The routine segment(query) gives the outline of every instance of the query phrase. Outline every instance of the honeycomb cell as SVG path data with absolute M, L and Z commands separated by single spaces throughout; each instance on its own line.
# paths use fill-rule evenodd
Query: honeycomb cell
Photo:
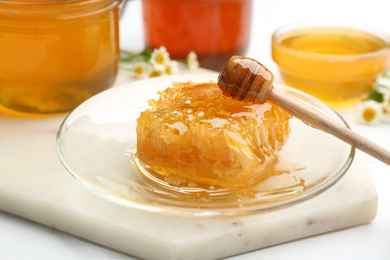
M 276 157 L 277 153 L 287 141 L 290 133 L 289 121 L 290 115 L 271 103 L 257 104 L 238 101 L 223 96 L 217 84 L 211 83 L 175 82 L 172 86 L 161 92 L 158 100 L 149 100 L 150 109 L 143 111 L 137 121 L 137 158 L 144 164 L 169 179 L 176 179 L 181 184 L 189 182 L 204 186 L 231 188 L 248 187 L 268 177 L 271 171 L 266 169 Z

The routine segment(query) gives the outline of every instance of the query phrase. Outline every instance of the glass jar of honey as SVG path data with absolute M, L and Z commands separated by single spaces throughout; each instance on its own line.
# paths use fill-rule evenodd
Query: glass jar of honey
M 6 0 L 0 2 L 0 105 L 13 110 L 31 113 L 55 113 L 69 111 L 91 96 L 112 86 L 117 75 L 119 51 L 118 8 L 120 0 Z
M 251 23 L 251 18 L 252 0 L 142 0 L 144 25 L 145 41 L 150 47 L 155 48 L 162 46 L 166 47 L 172 58 L 177 59 L 184 59 L 191 50 L 196 52 L 201 66 L 210 69 L 221 70 L 232 55 L 245 55 L 249 42 Z

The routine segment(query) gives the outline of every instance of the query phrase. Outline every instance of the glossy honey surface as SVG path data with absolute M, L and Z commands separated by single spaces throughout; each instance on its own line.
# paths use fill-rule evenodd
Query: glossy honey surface
M 271 103 L 257 104 L 242 102 L 223 96 L 217 84 L 206 83 L 202 84 L 189 83 L 177 83 L 172 87 L 161 92 L 159 100 L 149 100 L 151 109 L 142 112 L 137 121 L 137 158 L 158 173 L 165 176 L 165 180 L 172 185 L 188 185 L 188 181 L 198 185 L 226 187 L 228 188 L 247 187 L 268 177 L 273 171 L 266 168 L 276 159 L 276 154 L 287 141 L 290 133 L 289 120 L 290 116 L 285 112 Z

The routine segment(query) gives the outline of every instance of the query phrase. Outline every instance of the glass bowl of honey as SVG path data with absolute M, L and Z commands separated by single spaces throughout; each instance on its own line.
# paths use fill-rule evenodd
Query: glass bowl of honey
M 118 68 L 119 47 L 118 12 L 120 0 L 21 0 L 6 0 L 0 2 L 0 105 L 11 110 L 39 114 L 56 113 L 69 111 L 93 95 L 112 86 L 115 80 Z
M 387 34 L 369 26 L 352 24 L 324 23 L 297 23 L 284 26 L 276 30 L 272 36 L 272 58 L 277 64 L 284 83 L 310 94 L 328 104 L 337 107 L 351 105 L 362 99 L 370 90 L 378 74 L 385 70 L 388 65 L 390 53 L 390 39 Z
M 355 149 L 351 146 L 330 135 L 309 126 L 294 117 L 290 119 L 291 133 L 287 142 L 279 152 L 267 178 L 258 182 L 234 187 L 211 185 L 200 185 L 196 182 L 177 183 L 162 177 L 139 161 L 137 155 L 137 126 L 141 113 L 150 107 L 148 101 L 159 97 L 158 92 L 165 90 L 175 82 L 191 82 L 202 83 L 217 79 L 217 73 L 200 75 L 187 74 L 148 79 L 130 83 L 104 91 L 86 101 L 71 112 L 60 127 L 57 137 L 57 152 L 62 163 L 71 175 L 87 189 L 112 202 L 129 208 L 161 214 L 194 217 L 212 217 L 235 216 L 271 211 L 294 205 L 315 197 L 336 184 L 349 169 L 354 157 Z M 278 85 L 278 89 L 292 95 L 347 127 L 345 120 L 326 104 L 294 88 Z M 212 160 L 213 153 L 210 149 L 210 155 L 208 159 Z

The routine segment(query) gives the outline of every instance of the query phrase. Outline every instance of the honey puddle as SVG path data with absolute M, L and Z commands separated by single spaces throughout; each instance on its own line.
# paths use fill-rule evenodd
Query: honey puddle
M 167 197 L 185 202 L 187 200 L 193 202 L 195 198 L 202 202 L 210 202 L 243 203 L 245 204 L 258 201 L 262 197 L 274 197 L 275 201 L 286 199 L 286 197 L 295 196 L 306 191 L 305 180 L 299 176 L 307 168 L 297 164 L 278 161 L 278 157 L 265 168 L 269 177 L 245 188 L 228 188 L 217 186 L 207 186 L 196 183 L 179 176 L 170 175 L 165 176 L 158 173 L 138 159 L 135 149 L 132 152 L 135 166 L 142 175 L 143 179 L 148 186 L 161 196 Z

